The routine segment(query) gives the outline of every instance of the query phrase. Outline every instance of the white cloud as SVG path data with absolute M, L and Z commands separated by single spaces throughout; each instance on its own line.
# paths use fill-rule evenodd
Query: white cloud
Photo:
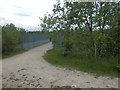
M 45 13 L 46 15 L 47 11 L 48 13 L 52 13 L 53 5 L 54 4 L 56 3 L 56 0 L 0 0 L 0 17 L 6 18 L 3 20 L 7 20 L 17 25 L 22 25 L 27 26 L 31 25 L 32 26 L 37 26 L 40 22 L 39 17 L 43 17 Z M 3 21 L 2 22 L 3 24 Z

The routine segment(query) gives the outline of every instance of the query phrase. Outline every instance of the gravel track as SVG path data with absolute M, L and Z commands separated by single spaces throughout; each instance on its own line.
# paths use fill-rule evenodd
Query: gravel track
M 71 70 L 64 68 L 57 67 L 50 64 L 43 59 L 43 55 L 47 52 L 46 51 L 52 48 L 52 44 L 50 43 L 48 43 L 41 46 L 33 48 L 26 52 L 12 57 L 6 59 L 2 61 L 2 82 L 2 87 L 5 88 L 56 88 L 60 87 L 65 88 L 65 87 L 69 88 L 73 87 L 80 88 L 118 88 L 118 78 L 98 76 L 93 75 L 83 72 L 75 70 Z

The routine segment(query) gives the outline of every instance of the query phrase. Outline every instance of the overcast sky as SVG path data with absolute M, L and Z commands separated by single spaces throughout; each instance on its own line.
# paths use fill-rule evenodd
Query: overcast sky
M 56 0 L 0 0 L 0 25 L 6 23 L 11 22 L 17 25 L 18 26 L 24 25 L 22 26 L 26 27 L 30 26 L 33 27 L 31 26 L 35 27 L 39 25 L 38 24 L 40 23 L 39 17 L 43 17 L 45 13 L 46 15 L 47 11 L 48 13 L 52 13 L 53 5 L 54 4 L 56 3 Z

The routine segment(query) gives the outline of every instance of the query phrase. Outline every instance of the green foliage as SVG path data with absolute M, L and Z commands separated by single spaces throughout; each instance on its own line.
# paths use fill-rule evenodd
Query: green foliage
M 104 58 L 96 58 L 99 60 L 95 60 L 94 57 L 88 56 L 90 57 L 85 57 L 81 55 L 75 57 L 69 56 L 64 57 L 62 54 L 62 53 L 64 50 L 64 48 L 56 48 L 58 49 L 53 49 L 48 51 L 45 55 L 44 58 L 49 62 L 54 65 L 56 65 L 69 68 L 72 69 L 72 68 L 75 69 L 91 73 L 99 75 L 105 75 L 116 76 L 117 78 L 118 74 L 118 69 L 117 71 L 116 66 L 118 65 L 117 61 L 118 63 L 118 59 L 116 57 L 114 58 L 108 58 L 110 59 Z
M 12 51 L 20 42 L 20 31 L 18 31 L 14 24 L 7 24 L 7 25 L 2 27 L 2 52 L 3 54 L 7 52 Z
M 114 57 L 119 55 L 120 41 L 119 33 L 120 31 L 118 27 L 119 21 L 120 20 L 117 20 L 119 16 L 118 7 L 119 9 L 119 4 L 115 2 L 106 2 L 108 3 L 102 2 L 64 2 L 64 5 L 62 6 L 61 7 L 60 2 L 61 1 L 57 0 L 57 3 L 54 5 L 53 14 L 45 15 L 46 16 L 42 19 L 42 23 L 41 26 L 45 32 L 51 30 L 52 30 L 53 34 L 52 35 L 52 41 L 55 47 L 56 46 L 59 44 L 59 39 L 58 41 L 57 37 L 59 34 L 63 35 L 64 39 L 63 46 L 65 48 L 63 52 L 63 54 L 64 56 L 69 55 L 83 55 L 84 57 L 91 56 L 96 58 L 97 57 Z
M 113 29 L 113 31 L 112 29 L 110 34 L 111 38 L 111 42 L 113 42 L 109 45 L 112 45 L 111 48 L 111 49 L 113 53 L 112 53 L 115 57 L 116 55 L 119 56 L 120 54 L 120 32 L 119 28 L 120 26 L 118 26 L 118 27 Z M 109 47 L 110 47 L 111 46 L 109 46 Z
M 81 30 L 78 30 L 74 32 L 74 48 L 76 51 L 75 50 L 76 54 L 81 55 L 85 55 L 87 57 L 88 54 L 91 54 L 92 56 L 92 46 L 93 48 L 92 41 L 92 36 L 90 32 L 86 32 Z
M 49 32 L 50 41 L 52 41 L 53 47 L 56 48 L 63 46 L 63 41 L 60 39 L 63 39 L 63 35 L 62 37 L 61 32 L 57 31 L 52 31 L 54 32 Z
M 100 56 L 105 56 L 109 55 L 108 48 L 110 47 L 108 47 L 111 42 L 112 44 L 111 39 L 111 37 L 109 35 L 110 31 L 105 30 L 103 31 L 94 31 L 93 34 L 94 42 L 96 45 L 97 55 Z
M 0 58 L 1 60 L 2 50 L 2 26 L 0 26 Z
M 2 55 L 2 59 L 3 61 L 6 57 L 7 58 L 20 54 L 25 52 L 29 50 L 26 49 L 14 49 L 14 50 L 7 52 L 3 53 Z
M 45 55 L 45 59 L 50 62 L 56 65 L 59 65 L 71 68 L 71 67 L 79 70 L 96 73 L 105 75 L 103 74 L 113 75 L 117 76 L 120 69 L 120 65 L 118 65 L 118 58 L 120 54 L 120 26 L 120 20 L 119 15 L 120 17 L 119 7 L 119 3 L 113 2 L 64 2 L 64 6 L 60 5 L 60 1 L 58 0 L 56 1 L 58 2 L 54 5 L 53 14 L 45 15 L 46 16 L 42 19 L 42 25 L 41 23 L 42 30 L 46 32 L 46 31 L 50 32 L 52 38 L 52 42 L 54 46 L 60 45 L 59 44 L 59 39 L 56 37 L 60 34 L 64 37 L 63 44 L 62 48 L 54 48 L 53 50 L 47 51 L 49 52 Z
M 70 54 L 71 56 L 73 49 L 73 42 L 74 44 L 73 40 L 72 36 L 73 38 L 73 32 L 67 31 L 66 32 L 65 37 L 63 38 L 65 38 L 64 42 L 65 52 L 64 50 L 64 55 L 69 55 Z
M 119 63 L 116 67 L 116 68 L 120 73 L 120 65 Z

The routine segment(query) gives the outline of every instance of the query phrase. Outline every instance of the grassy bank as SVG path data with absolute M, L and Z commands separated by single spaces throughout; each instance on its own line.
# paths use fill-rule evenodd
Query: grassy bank
M 2 54 L 2 59 L 8 58 L 14 56 L 25 52 L 33 48 L 37 47 L 39 46 L 33 46 L 33 47 L 26 49 L 16 49 L 12 51 L 10 51 L 6 53 Z M 40 46 L 44 45 L 45 44 L 50 43 L 48 42 L 44 42 L 46 43 L 42 43 Z
M 49 62 L 55 65 L 59 65 L 60 66 L 79 70 L 95 74 L 99 75 L 103 75 L 103 76 L 105 75 L 116 76 L 114 77 L 118 76 L 118 69 L 117 71 L 116 66 L 118 63 L 118 59 L 116 58 L 111 58 L 107 59 L 99 58 L 95 59 L 91 57 L 92 58 L 88 57 L 90 58 L 84 57 L 84 58 L 80 56 L 72 57 L 73 56 L 68 56 L 64 57 L 62 54 L 63 50 L 62 48 L 58 49 L 54 49 L 50 50 L 45 54 L 44 58 Z
M 25 52 L 29 50 L 26 49 L 18 49 L 11 51 L 4 54 L 2 54 L 2 59 L 3 59 L 17 55 Z

